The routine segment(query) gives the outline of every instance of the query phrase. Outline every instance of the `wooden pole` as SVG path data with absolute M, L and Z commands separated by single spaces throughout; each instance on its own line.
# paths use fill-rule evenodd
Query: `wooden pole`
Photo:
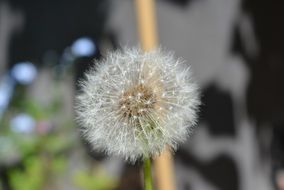
M 157 47 L 158 42 L 156 25 L 155 4 L 154 0 L 136 0 L 136 5 L 137 19 L 139 36 L 141 45 L 143 50 L 147 51 Z M 157 190 L 175 190 L 175 186 L 173 172 L 173 162 L 172 155 L 168 149 L 162 153 L 160 157 L 154 159 L 154 168 L 156 180 Z
M 167 148 L 159 157 L 155 159 L 154 163 L 157 182 L 157 189 L 160 190 L 175 190 L 174 176 L 173 167 L 173 158 L 171 153 Z
M 146 51 L 150 50 L 156 47 L 158 42 L 156 28 L 155 6 L 154 0 L 136 0 L 136 8 L 137 16 L 138 30 L 140 41 L 142 48 Z

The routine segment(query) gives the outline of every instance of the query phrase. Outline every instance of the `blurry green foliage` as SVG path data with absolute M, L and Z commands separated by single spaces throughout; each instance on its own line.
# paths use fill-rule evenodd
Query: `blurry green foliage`
M 15 169 L 10 171 L 10 180 L 12 188 L 12 189 L 17 190 L 37 190 L 42 189 L 42 188 L 44 181 L 44 167 L 39 158 L 34 156 L 35 157 L 30 157 L 25 160 L 24 161 L 23 166 L 24 164 L 24 169 Z
M 38 103 L 30 99 L 28 99 L 23 101 L 22 102 L 22 106 L 24 111 L 29 114 L 33 116 L 36 119 L 43 119 L 48 117 L 48 112 L 44 111 L 47 109 L 43 107 Z
M 44 106 L 33 100 L 28 98 L 27 98 L 21 101 L 21 107 L 23 111 L 31 115 L 36 119 L 45 119 L 50 117 L 53 115 L 54 115 L 60 111 L 60 107 L 62 106 L 62 102 L 58 99 L 54 98 L 48 105 Z
M 11 134 L 10 136 L 18 147 L 22 156 L 25 157 L 25 155 L 28 155 L 36 151 L 38 145 L 39 137 L 38 137 L 34 135 L 29 135 L 15 134 Z
M 66 166 L 66 157 L 62 156 L 57 156 L 56 159 L 53 160 L 52 165 L 52 170 L 57 173 L 59 173 L 63 172 Z
M 0 120 L 0 137 L 2 136 L 9 139 L 10 145 L 6 145 L 6 152 L 4 157 L 0 155 L 0 164 L 10 167 L 7 172 L 12 190 L 40 190 L 46 187 L 53 189 L 51 184 L 56 184 L 58 180 L 66 178 L 66 173 L 70 171 L 67 164 L 70 160 L 70 153 L 76 151 L 80 144 L 76 135 L 76 130 L 74 126 L 74 122 L 71 114 L 66 116 L 63 103 L 63 99 L 66 92 L 61 88 L 64 82 L 59 79 L 52 82 L 51 87 L 47 93 L 52 97 L 48 103 L 41 103 L 29 96 L 28 90 L 27 86 L 21 85 L 17 85 L 13 96 L 8 108 Z M 103 172 L 103 168 L 90 171 L 78 170 L 72 178 L 69 182 L 76 185 L 79 190 L 109 190 L 114 188 L 117 184 L 117 180 L 112 178 Z M 26 133 L 16 132 L 11 130 L 10 123 L 11 119 L 21 112 L 29 115 L 36 121 L 36 126 L 33 131 Z M 3 161 L 9 161 L 13 164 L 8 165 Z M 77 166 L 72 165 L 71 169 Z M 2 188 L 0 180 L 0 190 Z M 62 183 L 63 179 L 58 182 Z M 62 114 L 66 117 L 61 117 Z M 13 160 L 13 157 L 18 158 Z
M 89 171 L 77 171 L 74 176 L 74 182 L 76 186 L 83 190 L 108 190 L 112 189 L 117 186 L 117 180 L 114 179 L 107 175 L 101 170 L 97 169 L 97 170 L 91 172 Z
M 63 134 L 51 135 L 47 137 L 42 139 L 42 143 L 41 148 L 45 149 L 46 151 L 55 153 L 59 153 L 67 149 L 72 146 L 73 139 L 66 133 L 67 134 Z
M 66 164 L 65 165 L 66 160 L 67 159 L 62 156 L 58 156 L 54 158 L 50 157 L 51 158 L 47 158 L 46 155 L 33 155 L 35 156 L 30 156 L 26 158 L 23 162 L 23 166 L 20 168 L 15 168 L 11 170 L 10 171 L 9 176 L 11 184 L 13 190 L 36 190 L 43 189 L 44 185 L 46 185 L 49 181 L 52 176 L 57 176 L 54 174 L 59 174 L 59 173 L 64 171 Z

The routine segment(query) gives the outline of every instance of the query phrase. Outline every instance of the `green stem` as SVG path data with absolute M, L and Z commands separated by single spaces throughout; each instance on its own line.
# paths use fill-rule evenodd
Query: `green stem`
M 144 171 L 144 190 L 153 190 L 152 183 L 151 168 L 151 162 L 150 158 L 146 158 L 144 161 L 144 167 L 143 165 Z

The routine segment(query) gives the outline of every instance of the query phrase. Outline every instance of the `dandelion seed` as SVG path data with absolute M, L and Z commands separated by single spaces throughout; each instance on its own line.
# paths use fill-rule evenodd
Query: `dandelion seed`
M 86 79 L 80 83 L 82 91 L 77 97 L 76 105 L 77 119 L 81 126 L 84 136 L 90 143 L 93 149 L 103 151 L 111 155 L 117 155 L 121 156 L 127 160 L 134 162 L 138 159 L 143 159 L 155 156 L 161 153 L 168 144 L 174 151 L 178 144 L 184 141 L 187 137 L 191 135 L 193 126 L 196 124 L 197 116 L 197 110 L 200 104 L 199 96 L 196 84 L 191 80 L 192 76 L 191 72 L 188 66 L 176 59 L 171 55 L 160 50 L 151 51 L 146 53 L 138 49 L 124 49 L 124 50 L 111 53 L 93 69 L 86 73 Z

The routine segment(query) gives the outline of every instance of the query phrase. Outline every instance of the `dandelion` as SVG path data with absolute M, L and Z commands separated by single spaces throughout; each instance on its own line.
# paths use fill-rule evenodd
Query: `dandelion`
M 173 150 L 191 134 L 197 119 L 197 110 L 200 103 L 198 91 L 196 84 L 192 80 L 192 74 L 189 66 L 181 61 L 174 58 L 173 54 L 165 52 L 159 49 L 148 52 L 144 52 L 139 49 L 122 49 L 124 50 L 109 53 L 104 60 L 97 62 L 95 67 L 89 70 L 85 76 L 85 80 L 80 82 L 81 92 L 77 97 L 77 102 L 76 106 L 77 114 L 77 119 L 81 127 L 83 136 L 91 145 L 94 150 L 102 151 L 110 155 L 115 155 L 120 156 L 129 161 L 134 162 L 140 159 L 146 159 L 159 155 L 167 145 Z

